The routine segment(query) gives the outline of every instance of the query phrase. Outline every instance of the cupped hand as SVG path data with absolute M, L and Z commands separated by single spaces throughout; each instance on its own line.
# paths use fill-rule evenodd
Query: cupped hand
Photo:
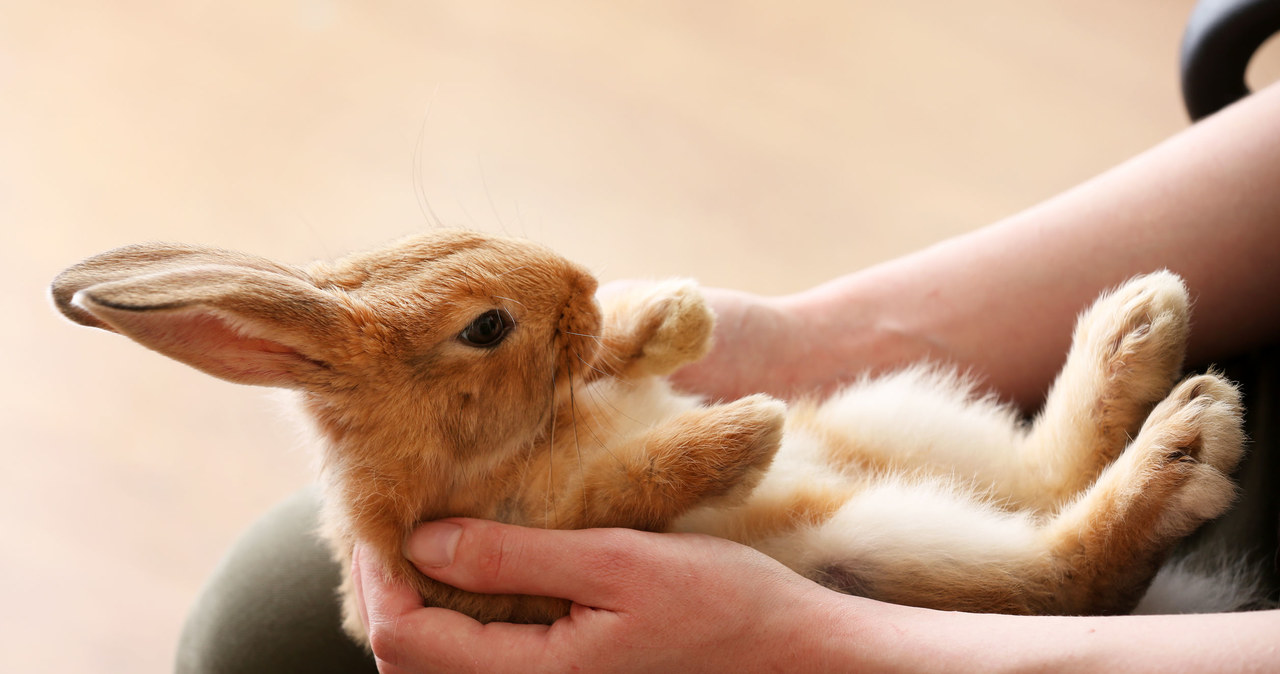
M 838 597 L 755 550 L 724 540 L 699 535 L 655 534 L 622 529 L 566 531 L 531 529 L 479 520 L 455 519 L 424 524 L 409 538 L 405 551 L 423 573 L 435 579 L 473 592 L 528 594 L 572 599 L 570 614 L 551 625 L 482 624 L 462 614 L 439 608 L 428 608 L 409 586 L 387 580 L 372 558 L 357 546 L 353 570 L 363 618 L 381 672 L 470 671 L 482 672 L 605 671 L 792 671 L 821 653 Z

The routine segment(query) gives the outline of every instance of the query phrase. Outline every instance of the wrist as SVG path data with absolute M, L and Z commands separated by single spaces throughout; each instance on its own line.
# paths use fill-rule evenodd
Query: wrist
M 919 610 L 851 596 L 828 592 L 828 596 L 812 604 L 819 610 L 810 613 L 815 617 L 810 626 L 813 637 L 803 669 L 807 671 L 857 671 L 882 672 L 947 671 L 954 660 L 936 643 L 930 630 L 921 628 L 921 619 L 914 614 Z
M 863 375 L 883 373 L 922 360 L 948 361 L 952 357 L 948 345 L 928 332 L 920 302 L 915 302 L 909 292 L 895 287 L 872 270 L 847 276 L 777 300 L 779 310 L 789 315 L 794 324 L 803 327 L 796 332 L 800 342 L 798 352 L 805 355 L 795 365 L 820 390 L 828 390 Z
M 1044 626 L 1040 618 L 947 612 L 890 604 L 857 597 L 836 594 L 831 608 L 825 610 L 824 621 L 815 624 L 815 633 L 822 634 L 824 639 L 811 652 L 821 659 L 808 662 L 807 671 L 934 672 L 1012 672 L 1034 670 L 1090 671 L 1079 666 L 1083 659 L 1065 643 L 1048 643 L 1035 628 Z

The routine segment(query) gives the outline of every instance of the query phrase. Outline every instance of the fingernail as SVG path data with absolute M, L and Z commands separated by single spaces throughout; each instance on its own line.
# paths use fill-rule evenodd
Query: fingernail
M 427 567 L 444 567 L 451 564 L 462 530 L 460 525 L 448 522 L 429 522 L 417 528 L 406 541 L 405 548 L 406 556 L 418 566 Z

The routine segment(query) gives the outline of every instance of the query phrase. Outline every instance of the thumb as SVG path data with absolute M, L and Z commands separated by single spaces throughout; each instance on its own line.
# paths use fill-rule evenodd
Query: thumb
M 449 519 L 424 524 L 412 533 L 405 543 L 405 555 L 427 576 L 460 589 L 484 594 L 523 594 L 567 599 L 583 605 L 610 610 L 617 608 L 628 583 L 619 580 L 624 571 L 645 573 L 659 571 L 661 565 L 646 552 L 653 547 L 652 534 L 625 529 L 555 530 L 536 529 L 472 519 Z

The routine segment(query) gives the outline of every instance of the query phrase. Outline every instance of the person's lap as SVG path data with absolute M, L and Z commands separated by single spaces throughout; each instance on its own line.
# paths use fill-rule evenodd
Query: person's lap
M 316 533 L 320 503 L 318 490 L 313 487 L 299 491 L 266 513 L 242 535 L 208 580 L 188 618 L 179 641 L 175 671 L 180 674 L 309 672 L 314 674 L 376 672 L 372 656 L 346 636 L 340 626 L 340 612 L 336 591 L 339 581 L 339 568 Z

